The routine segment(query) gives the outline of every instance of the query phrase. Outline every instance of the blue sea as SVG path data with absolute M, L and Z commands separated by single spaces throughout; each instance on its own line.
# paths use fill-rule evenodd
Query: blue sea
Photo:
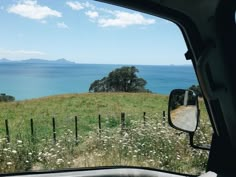
M 123 65 L 78 64 L 47 64 L 13 63 L 0 63 L 0 93 L 5 93 L 13 96 L 18 100 L 23 100 L 42 97 L 46 96 L 70 93 L 87 93 L 91 83 L 95 80 L 100 79 L 108 75 L 108 73 L 117 68 Z M 194 84 L 198 83 L 192 66 L 148 66 L 138 65 L 136 66 L 139 70 L 138 76 L 144 78 L 147 82 L 146 88 L 150 90 L 154 93 L 163 94 L 168 95 L 172 89 L 179 88 L 187 88 Z

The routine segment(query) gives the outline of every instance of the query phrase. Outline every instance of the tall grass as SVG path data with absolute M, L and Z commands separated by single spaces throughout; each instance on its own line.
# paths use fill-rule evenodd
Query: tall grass
M 207 151 L 194 150 L 189 146 L 188 135 L 175 130 L 162 122 L 162 111 L 167 109 L 167 103 L 168 97 L 154 94 L 140 94 L 111 93 L 107 94 L 83 94 L 79 95 L 75 94 L 49 97 L 38 99 L 12 103 L 4 103 L 0 104 L 1 113 L 0 114 L 0 132 L 1 137 L 0 144 L 0 173 L 15 172 L 29 170 L 53 169 L 75 167 L 102 166 L 118 165 L 141 166 L 150 167 L 167 170 L 186 173 L 198 174 L 204 171 L 208 155 Z M 198 129 L 195 141 L 201 144 L 205 144 L 210 143 L 211 134 L 211 130 L 204 104 L 200 101 L 201 115 L 200 128 Z M 76 114 L 79 118 L 79 142 L 77 146 L 74 136 L 74 117 Z M 4 119 L 8 118 L 10 125 L 11 142 L 8 144 L 5 138 Z M 56 118 L 57 136 L 57 142 L 53 143 L 51 120 L 52 116 Z M 36 130 L 36 137 L 32 143 L 31 139 L 29 118 L 34 118 L 34 122 Z M 120 112 L 126 112 L 126 129 L 121 132 L 120 123 Z M 98 132 L 98 122 L 97 118 L 98 114 L 102 114 L 102 133 Z M 146 125 L 143 124 L 143 112 L 146 112 Z

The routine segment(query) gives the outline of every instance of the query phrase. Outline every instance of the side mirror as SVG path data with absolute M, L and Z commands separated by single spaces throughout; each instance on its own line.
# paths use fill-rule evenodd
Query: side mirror
M 168 121 L 171 127 L 172 127 L 181 131 L 183 131 L 189 133 L 190 143 L 191 147 L 195 148 L 196 149 L 206 150 L 210 150 L 210 146 L 201 146 L 195 145 L 193 140 L 194 134 L 197 128 L 199 120 L 200 110 L 199 111 L 198 96 L 192 90 L 176 89 L 171 92 L 169 97 L 168 114 Z
M 193 91 L 189 90 L 180 89 L 176 89 L 171 92 L 169 97 L 168 114 L 168 119 L 170 126 L 171 126 L 176 129 L 190 133 L 192 133 L 196 131 L 198 124 L 199 118 L 199 114 L 198 97 Z

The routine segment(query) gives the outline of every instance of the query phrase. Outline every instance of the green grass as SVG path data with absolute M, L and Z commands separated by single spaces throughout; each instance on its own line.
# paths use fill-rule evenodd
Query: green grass
M 29 170 L 92 166 L 123 165 L 145 166 L 174 171 L 188 173 L 199 174 L 204 170 L 206 163 L 208 153 L 203 151 L 194 150 L 188 146 L 188 137 L 185 133 L 181 133 L 169 127 L 167 122 L 163 126 L 162 117 L 162 112 L 165 110 L 167 115 L 168 96 L 146 93 L 100 93 L 92 94 L 72 94 L 47 97 L 24 101 L 8 103 L 0 103 L 0 141 L 0 172 L 8 172 Z M 200 100 L 201 116 L 200 127 L 197 132 L 196 142 L 203 144 L 210 143 L 211 130 L 206 111 L 204 107 L 204 103 Z M 79 142 L 76 146 L 74 135 L 74 117 L 78 115 Z M 57 143 L 53 145 L 52 136 L 52 117 L 56 118 Z M 5 119 L 8 119 L 11 139 L 11 143 L 6 143 L 5 136 Z M 126 114 L 126 130 L 121 133 L 120 124 L 120 116 L 122 111 Z M 36 138 L 33 143 L 31 142 L 30 127 L 30 121 L 31 117 L 34 121 L 35 133 Z M 98 116 L 100 113 L 102 120 L 102 133 L 98 135 Z M 146 112 L 146 126 L 143 125 L 143 112 Z
M 73 129 L 74 125 L 74 117 L 78 115 L 79 121 L 80 133 L 83 135 L 92 129 L 97 128 L 98 120 L 98 115 L 101 114 L 103 123 L 108 119 L 118 123 L 121 112 L 125 112 L 127 116 L 127 119 L 141 120 L 142 118 L 143 112 L 147 112 L 147 116 L 160 113 L 160 118 L 163 110 L 167 110 L 167 97 L 153 94 L 132 94 L 118 93 L 114 94 L 108 93 L 104 94 L 100 93 L 98 94 L 78 94 L 55 96 L 26 101 L 9 103 L 1 103 L 0 106 L 1 111 L 0 116 L 0 125 L 4 125 L 4 120 L 8 118 L 12 136 L 13 136 L 20 131 L 25 134 L 25 129 L 30 129 L 30 119 L 34 119 L 35 128 L 41 130 L 37 132 L 41 136 L 49 135 L 52 129 L 52 117 L 55 117 L 57 129 L 59 131 L 66 127 Z M 2 135 L 5 131 L 5 127 L 1 126 L 0 132 Z M 17 127 L 17 132 L 14 131 L 14 127 Z

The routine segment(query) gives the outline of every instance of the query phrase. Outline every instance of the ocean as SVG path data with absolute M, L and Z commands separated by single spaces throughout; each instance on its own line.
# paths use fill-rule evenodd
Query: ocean
M 0 93 L 5 93 L 13 96 L 18 100 L 23 100 L 42 97 L 46 96 L 70 93 L 84 93 L 88 92 L 91 83 L 95 80 L 100 79 L 108 75 L 108 73 L 117 68 L 121 67 L 123 65 L 85 64 L 49 64 L 15 63 L 0 63 Z M 137 65 L 136 67 L 139 71 L 138 76 L 144 78 L 147 82 L 146 88 L 155 93 L 168 95 L 172 89 L 179 88 L 187 88 L 194 84 L 198 84 L 194 71 L 192 66 L 155 66 Z

